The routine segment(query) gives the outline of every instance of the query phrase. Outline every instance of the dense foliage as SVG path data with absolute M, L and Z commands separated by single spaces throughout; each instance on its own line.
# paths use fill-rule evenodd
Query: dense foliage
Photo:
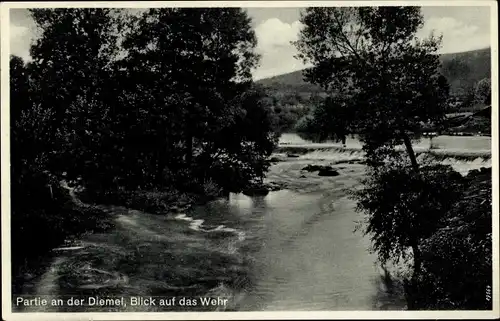
M 491 169 L 478 171 L 472 171 L 464 179 L 462 198 L 442 218 L 436 232 L 423 242 L 422 251 L 422 257 L 424 264 L 419 283 L 418 292 L 424 294 L 419 297 L 419 305 L 424 308 L 435 309 L 492 309 L 492 303 L 492 205 L 492 192 Z
M 341 96 L 330 96 L 315 105 L 315 106 L 309 114 L 299 120 L 295 127 L 299 135 L 314 141 L 337 140 L 341 140 L 345 141 L 346 136 L 354 131 L 355 129 L 351 128 L 352 110 L 348 105 L 348 101 L 344 100 Z
M 488 78 L 484 78 L 477 83 L 475 89 L 475 95 L 476 101 L 480 103 L 484 103 L 486 105 L 490 105 L 491 103 L 491 80 Z
M 366 213 L 365 220 L 358 226 L 363 232 L 371 237 L 373 250 L 377 253 L 381 264 L 394 263 L 410 266 L 411 270 L 398 277 L 403 277 L 409 309 L 491 309 L 492 264 L 491 231 L 492 215 L 491 190 L 491 170 L 474 171 L 463 177 L 448 166 L 440 165 L 423 166 L 418 175 L 408 167 L 384 166 L 371 170 L 363 188 L 352 193 L 358 201 L 358 210 Z
M 304 27 L 296 44 L 302 59 L 314 66 L 303 73 L 307 80 L 322 87 L 330 96 L 299 124 L 300 131 L 319 139 L 341 138 L 350 133 L 358 134 L 363 144 L 369 168 L 364 187 L 352 193 L 358 202 L 358 211 L 364 212 L 366 219 L 361 228 L 371 237 L 373 247 L 382 263 L 403 261 L 412 268 L 410 274 L 402 276 L 409 310 L 440 307 L 453 308 L 483 308 L 488 305 L 485 293 L 491 284 L 491 263 L 479 262 L 485 258 L 472 255 L 486 253 L 491 242 L 491 216 L 486 215 L 492 208 L 485 205 L 474 210 L 461 201 L 470 187 L 468 181 L 449 167 L 430 163 L 423 164 L 417 160 L 412 144 L 429 125 L 438 128 L 443 125 L 449 110 L 449 86 L 444 76 L 439 73 L 440 63 L 437 53 L 441 40 L 431 35 L 428 39 L 418 40 L 415 35 L 424 22 L 419 7 L 375 7 L 345 8 L 333 7 L 329 8 L 307 8 L 301 19 Z M 484 80 L 473 96 L 488 97 L 488 86 Z M 468 272 L 477 281 L 476 287 L 463 278 Z M 455 270 L 439 269 L 437 262 L 444 262 Z M 402 154 L 398 148 L 401 144 L 407 152 Z M 461 291 L 453 290 L 454 284 L 458 284 Z M 458 264 L 459 260 L 469 260 L 467 264 Z M 440 286 L 433 288 L 430 284 L 434 281 Z M 472 217 L 480 222 L 471 224 Z M 468 293 L 460 298 L 458 293 Z
M 454 171 L 449 166 L 439 165 L 434 165 L 421 168 L 421 176 L 408 167 L 391 165 L 391 169 L 383 166 L 371 170 L 370 174 L 364 183 L 364 188 L 357 192 L 359 210 L 367 213 L 367 226 L 366 233 L 371 235 L 374 248 L 378 254 L 380 261 L 384 263 L 393 258 L 404 257 L 406 249 L 412 248 L 416 265 L 421 263 L 421 258 L 415 256 L 419 251 L 418 247 L 423 239 L 427 238 L 435 232 L 438 223 L 451 208 L 461 195 L 462 176 Z M 394 240 L 399 240 L 395 244 Z
M 96 199 L 116 191 L 125 191 L 125 195 L 145 195 L 133 191 L 150 190 L 158 193 L 164 190 L 195 194 L 217 193 L 240 190 L 255 180 L 261 179 L 269 164 L 267 160 L 277 140 L 272 107 L 266 100 L 266 92 L 251 81 L 251 70 L 257 65 L 259 56 L 254 53 L 256 39 L 247 14 L 240 8 L 187 9 L 177 8 L 151 9 L 139 15 L 128 14 L 126 10 L 89 9 L 31 9 L 31 15 L 41 36 L 31 46 L 32 62 L 25 64 L 19 57 L 11 57 L 12 199 L 12 219 L 13 253 L 22 257 L 33 243 L 49 249 L 81 227 L 91 227 L 98 223 L 74 224 L 79 219 L 94 219 L 100 212 L 92 208 L 74 208 L 66 190 L 61 188 L 60 180 L 78 181 L 88 190 L 87 196 Z M 33 236 L 37 242 L 20 242 L 27 235 Z M 33 229 L 40 231 L 45 237 L 37 237 Z

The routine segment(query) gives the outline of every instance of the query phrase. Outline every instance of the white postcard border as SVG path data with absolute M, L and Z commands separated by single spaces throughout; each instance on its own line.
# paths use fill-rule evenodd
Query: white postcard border
M 498 17 L 496 1 L 484 1 L 479 1 L 181 1 L 101 2 L 5 2 L 1 4 L 0 26 L 1 36 L 1 171 L 2 275 L 2 317 L 6 320 L 182 320 L 209 320 L 218 319 L 222 320 L 277 319 L 440 319 L 490 319 L 500 317 L 499 260 L 499 211 L 498 124 Z M 491 50 L 492 122 L 492 173 L 493 195 L 492 252 L 493 274 L 492 295 L 493 309 L 489 311 L 311 311 L 257 312 L 189 312 L 143 313 L 132 312 L 124 313 L 12 313 L 11 293 L 10 230 L 10 159 L 9 118 L 9 76 L 10 24 L 9 9 L 20 8 L 47 8 L 58 7 L 75 8 L 92 7 L 125 8 L 178 7 L 253 7 L 263 8 L 280 7 L 338 6 L 392 6 L 394 5 L 417 6 L 485 6 L 490 7 Z

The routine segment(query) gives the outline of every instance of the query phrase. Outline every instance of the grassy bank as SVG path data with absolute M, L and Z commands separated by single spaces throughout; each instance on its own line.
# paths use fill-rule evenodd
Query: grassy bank
M 100 205 L 100 209 L 115 222 L 114 227 L 104 233 L 97 232 L 82 236 L 74 248 L 59 249 L 47 257 L 36 278 L 24 280 L 24 289 L 32 289 L 27 294 L 82 297 L 91 296 L 118 296 L 122 297 L 156 295 L 167 297 L 182 297 L 213 296 L 230 297 L 233 291 L 242 287 L 248 282 L 248 268 L 241 258 L 228 250 L 236 237 L 230 233 L 225 232 L 205 234 L 196 232 L 187 224 L 170 216 L 150 214 L 120 206 Z M 197 306 L 175 306 L 159 307 L 129 306 L 121 308 L 71 307 L 50 308 L 45 312 L 66 311 L 95 311 L 147 311 L 194 310 L 209 311 L 218 307 L 201 306 L 199 301 Z M 154 197 L 154 193 L 147 193 L 148 197 Z
M 100 191 L 93 189 L 85 189 L 75 181 L 61 184 L 55 181 L 51 183 L 47 177 L 43 177 L 32 185 L 29 189 L 25 186 L 14 186 L 13 191 L 12 236 L 12 263 L 13 293 L 31 293 L 30 285 L 41 277 L 53 260 L 55 248 L 69 246 L 76 240 L 84 239 L 91 235 L 110 231 L 116 228 L 117 211 L 112 210 L 114 206 L 121 206 L 123 210 L 139 210 L 147 213 L 158 214 L 177 213 L 186 211 L 196 204 L 202 204 L 220 195 L 220 190 L 211 184 L 205 184 L 199 193 L 182 192 L 174 188 L 153 189 L 145 190 L 115 190 Z

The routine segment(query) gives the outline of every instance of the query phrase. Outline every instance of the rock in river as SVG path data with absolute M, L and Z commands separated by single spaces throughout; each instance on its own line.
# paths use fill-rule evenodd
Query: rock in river
M 278 157 L 272 157 L 268 160 L 272 163 L 277 163 L 281 161 L 282 160 Z
M 301 169 L 309 172 L 320 171 L 330 171 L 334 169 L 330 166 L 320 165 L 314 165 L 310 164 L 312 165 L 308 165 Z
M 335 170 L 330 168 L 331 169 L 323 169 L 319 170 L 318 175 L 319 176 L 338 176 L 339 174 L 339 172 Z

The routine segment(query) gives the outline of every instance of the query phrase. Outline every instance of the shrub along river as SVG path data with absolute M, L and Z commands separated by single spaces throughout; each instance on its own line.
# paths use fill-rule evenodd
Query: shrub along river
M 347 197 L 346 190 L 357 186 L 365 171 L 359 142 L 349 138 L 345 148 L 339 143 L 312 144 L 292 134 L 283 135 L 276 157 L 282 159 L 271 167 L 266 180 L 283 186 L 282 190 L 270 192 L 267 196 L 248 197 L 242 194 L 231 194 L 228 198 L 214 201 L 185 213 L 154 215 L 122 207 L 102 206 L 114 219 L 116 227 L 105 233 L 88 235 L 64 248 L 54 249 L 52 260 L 46 272 L 38 277 L 26 280 L 22 294 L 32 294 L 49 300 L 55 298 L 86 298 L 83 306 L 40 306 L 20 308 L 14 303 L 14 309 L 29 311 L 181 311 L 205 310 L 232 311 L 329 310 L 370 310 L 405 309 L 405 303 L 401 291 L 387 287 L 380 269 L 375 262 L 375 255 L 369 252 L 370 240 L 354 230 L 357 223 L 362 217 L 354 211 L 355 203 Z M 491 139 L 487 137 L 436 137 L 416 144 L 416 151 L 421 153 L 420 157 L 440 157 L 441 161 L 452 165 L 463 174 L 472 169 L 490 166 Z M 332 165 L 338 172 L 339 176 L 327 177 L 301 170 L 308 164 Z M 166 306 L 140 304 L 134 305 L 130 297 L 176 298 L 176 302 Z M 89 297 L 97 298 L 125 297 L 125 304 L 99 306 L 88 301 Z M 228 301 L 205 305 L 201 302 L 200 297 L 219 297 Z M 301 152 L 287 158 L 287 147 Z M 182 296 L 192 301 L 180 303 Z

